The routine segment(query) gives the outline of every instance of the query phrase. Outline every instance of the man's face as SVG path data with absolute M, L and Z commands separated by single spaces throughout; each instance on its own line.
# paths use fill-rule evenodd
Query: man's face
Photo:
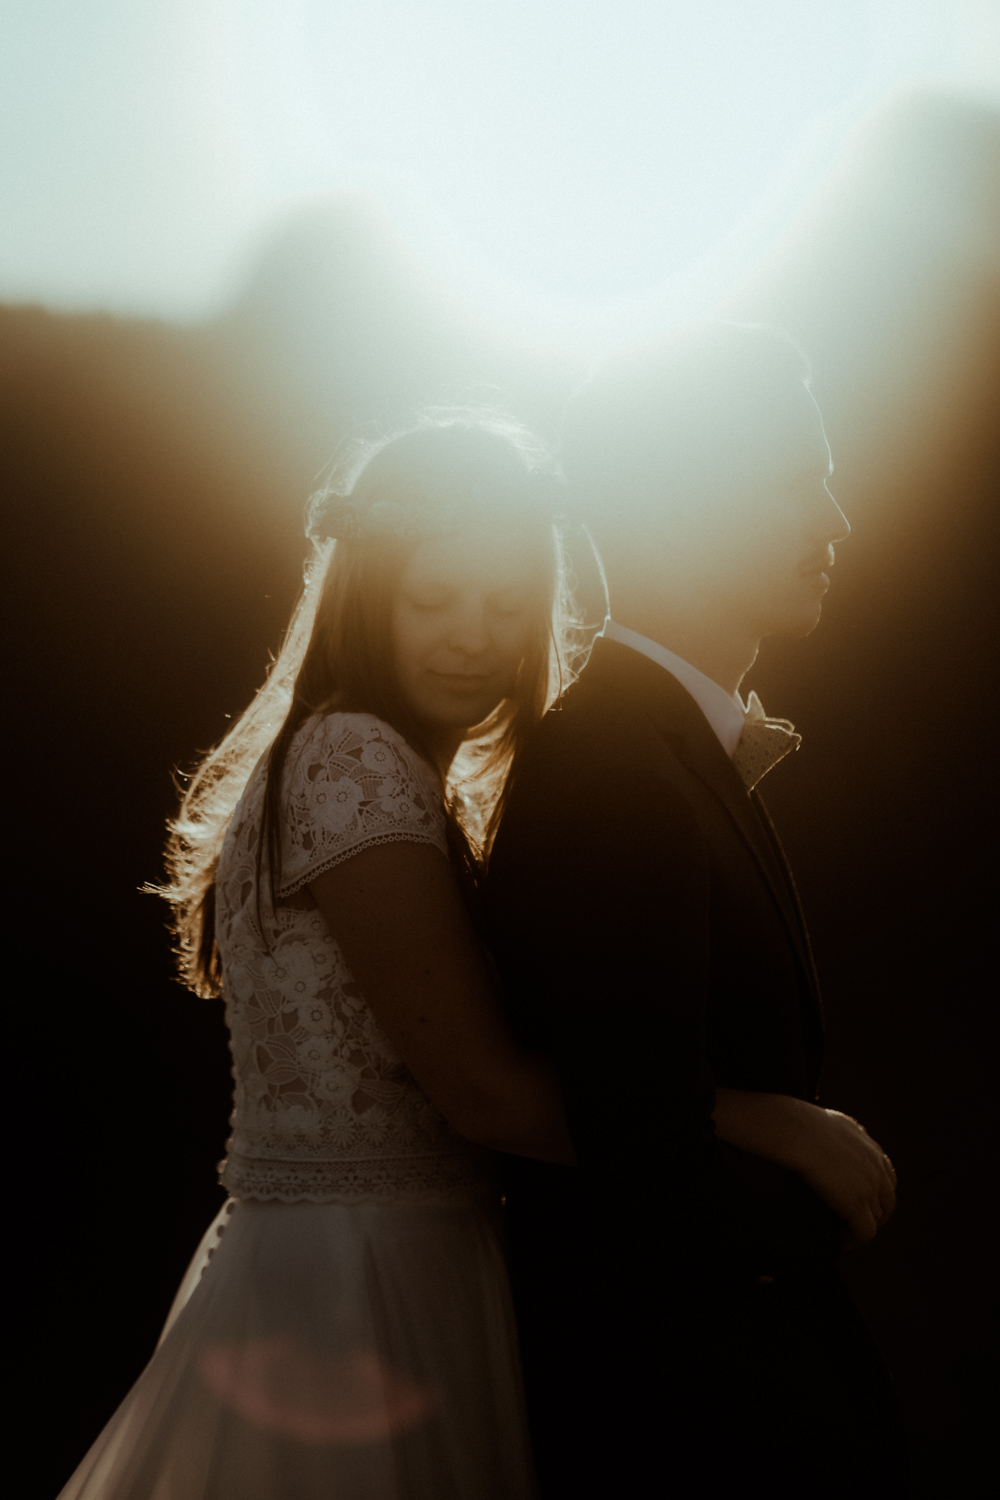
M 834 543 L 847 537 L 851 528 L 827 486 L 833 466 L 819 408 L 804 385 L 790 383 L 744 432 L 724 459 L 725 478 L 716 481 L 702 503 L 688 513 L 684 530 L 689 584 L 742 634 L 805 636 L 818 624 L 834 558 Z

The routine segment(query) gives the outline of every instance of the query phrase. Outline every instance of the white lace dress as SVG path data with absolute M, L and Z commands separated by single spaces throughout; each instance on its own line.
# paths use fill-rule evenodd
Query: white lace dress
M 395 731 L 369 714 L 336 714 L 308 721 L 291 744 L 282 785 L 282 878 L 275 905 L 262 898 L 263 935 L 258 926 L 255 857 L 263 790 L 262 768 L 252 776 L 227 833 L 219 870 L 217 928 L 236 1081 L 232 1136 L 221 1176 L 231 1195 L 194 1256 L 151 1362 L 62 1492 L 61 1500 L 405 1500 L 519 1500 L 534 1494 L 512 1311 L 496 1226 L 497 1200 L 488 1157 L 456 1136 L 409 1076 L 357 989 L 336 942 L 308 894 L 308 881 L 370 844 L 418 840 L 446 852 L 444 815 L 433 775 Z

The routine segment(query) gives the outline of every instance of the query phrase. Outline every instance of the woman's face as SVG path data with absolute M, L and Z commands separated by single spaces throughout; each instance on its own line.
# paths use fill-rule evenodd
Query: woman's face
M 393 609 L 393 650 L 399 685 L 411 711 L 428 726 L 465 731 L 482 722 L 511 691 L 530 638 L 537 607 L 537 542 L 509 524 L 470 524 L 451 536 L 419 542 L 403 572 Z

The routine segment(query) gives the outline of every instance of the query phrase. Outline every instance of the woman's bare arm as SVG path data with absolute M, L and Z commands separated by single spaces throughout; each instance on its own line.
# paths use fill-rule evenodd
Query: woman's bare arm
M 401 842 L 366 848 L 310 883 L 310 889 L 341 949 L 367 1003 L 417 1082 L 453 1127 L 473 1142 L 516 1154 L 567 1164 L 575 1162 L 556 1073 L 546 1061 L 518 1047 L 510 1036 L 448 860 L 431 845 Z
M 784 1095 L 718 1088 L 714 1116 L 717 1134 L 731 1144 L 797 1172 L 849 1226 L 847 1249 L 868 1242 L 886 1222 L 895 1207 L 896 1171 L 881 1148 L 854 1118 Z

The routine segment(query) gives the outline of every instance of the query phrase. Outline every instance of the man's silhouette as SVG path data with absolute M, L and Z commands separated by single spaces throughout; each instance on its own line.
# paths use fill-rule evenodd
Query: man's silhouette
M 756 785 L 798 740 L 790 726 L 737 694 L 765 634 L 808 635 L 819 619 L 835 545 L 850 529 L 828 489 L 830 453 L 802 354 L 780 335 L 744 325 L 710 325 L 603 370 L 569 405 L 563 445 L 571 504 L 592 535 L 606 572 L 612 618 L 579 679 L 542 723 L 514 781 L 489 864 L 486 917 L 514 1023 L 522 1038 L 554 1056 L 561 1073 L 580 1171 L 510 1161 L 506 1194 L 528 1393 L 544 1495 L 627 1495 L 822 1497 L 904 1493 L 899 1415 L 889 1377 L 835 1270 L 843 1245 L 869 1239 L 894 1204 L 892 1165 L 856 1124 L 815 1106 L 823 1045 L 820 1000 L 809 943 L 790 872 Z

